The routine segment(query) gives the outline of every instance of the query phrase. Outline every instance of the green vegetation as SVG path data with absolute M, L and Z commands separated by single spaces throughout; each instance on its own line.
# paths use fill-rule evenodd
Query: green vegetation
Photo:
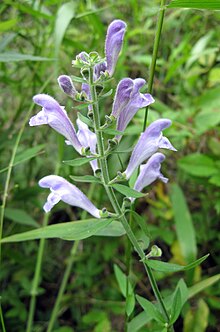
M 123 49 L 113 78 L 108 83 L 108 90 L 113 89 L 113 96 L 119 80 L 125 77 L 149 79 L 158 13 L 160 13 L 160 0 L 79 1 L 18 1 L 6 0 L 0 5 L 1 20 L 0 25 L 1 119 L 0 142 L 1 164 L 0 170 L 1 214 L 0 234 L 2 233 L 0 280 L 0 330 L 11 332 L 43 332 L 124 331 L 127 324 L 127 332 L 162 331 L 160 323 L 163 319 L 137 253 L 132 250 L 122 225 L 117 221 L 91 219 L 86 212 L 61 202 L 47 216 L 42 209 L 47 193 L 38 186 L 38 180 L 49 174 L 58 174 L 73 182 L 98 206 L 104 206 L 111 211 L 109 200 L 97 177 L 93 177 L 87 158 L 80 158 L 75 150 L 67 148 L 62 137 L 46 126 L 31 128 L 27 123 L 38 107 L 32 103 L 32 97 L 39 93 L 48 93 L 65 106 L 71 119 L 75 121 L 78 111 L 85 120 L 88 106 L 74 103 L 58 88 L 57 77 L 62 74 L 73 75 L 77 85 L 77 70 L 71 66 L 71 62 L 80 51 L 97 51 L 104 56 L 103 48 L 107 26 L 115 18 L 124 20 L 128 26 Z M 159 45 L 152 90 L 156 102 L 149 106 L 147 124 L 159 118 L 170 118 L 174 124 L 165 132 L 178 151 L 174 154 L 167 151 L 167 159 L 161 168 L 170 181 L 166 185 L 158 181 L 144 190 L 147 196 L 130 189 L 122 184 L 113 184 L 120 202 L 124 196 L 139 197 L 135 204 L 136 210 L 126 215 L 141 247 L 148 254 L 152 245 L 157 245 L 162 251 L 162 262 L 157 258 L 147 261 L 146 265 L 153 270 L 176 332 L 214 332 L 220 330 L 220 319 L 218 313 L 220 307 L 219 232 L 220 198 L 220 50 L 219 37 L 220 1 L 188 1 L 174 0 L 166 2 L 162 33 Z M 116 169 L 124 170 L 133 146 L 143 129 L 146 111 L 142 108 L 136 115 L 125 132 L 117 153 L 112 154 L 109 158 L 110 177 L 114 178 Z M 111 97 L 106 96 L 100 101 L 106 113 L 102 117 L 111 112 Z M 61 226 L 70 221 L 69 233 Z M 116 132 L 109 130 L 105 134 L 112 138 Z M 51 225 L 43 231 L 41 226 Z M 88 236 L 87 227 L 91 230 Z M 167 331 L 165 324 L 162 330 Z

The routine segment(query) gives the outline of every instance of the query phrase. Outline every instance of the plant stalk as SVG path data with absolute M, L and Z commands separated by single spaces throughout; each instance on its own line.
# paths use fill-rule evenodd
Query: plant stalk
M 162 29 L 165 11 L 165 8 L 166 0 L 161 0 L 160 8 L 158 16 L 157 26 L 155 36 L 153 50 L 152 59 L 150 67 L 149 79 L 148 84 L 148 93 L 150 93 L 151 94 L 153 90 L 153 84 L 155 72 L 157 58 L 160 40 Z M 143 127 L 143 131 L 145 131 L 147 123 L 148 111 L 149 107 L 147 105 L 145 112 L 144 123 Z
M 100 166 L 102 173 L 102 178 L 105 189 L 110 201 L 124 228 L 129 239 L 144 265 L 146 271 L 154 293 L 157 300 L 161 307 L 161 309 L 166 320 L 169 324 L 169 316 L 165 306 L 154 276 L 152 270 L 144 263 L 145 255 L 144 251 L 141 248 L 126 218 L 123 213 L 115 195 L 113 188 L 110 186 L 108 184 L 110 180 L 105 152 L 103 137 L 102 133 L 100 130 L 100 124 L 99 107 L 97 95 L 96 88 L 93 81 L 93 68 L 90 68 L 90 72 L 89 79 L 92 100 L 93 104 L 94 126 L 97 137 L 98 152 L 100 156 Z

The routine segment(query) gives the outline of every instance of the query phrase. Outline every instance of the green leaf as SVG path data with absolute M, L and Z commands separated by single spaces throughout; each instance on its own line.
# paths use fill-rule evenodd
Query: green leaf
M 114 265 L 114 271 L 119 287 L 121 292 L 124 297 L 125 299 L 126 297 L 127 280 L 127 277 L 115 263 Z M 131 284 L 129 280 L 128 283 L 128 292 L 130 295 L 133 291 L 132 285 Z
M 102 93 L 99 95 L 99 99 L 101 99 L 111 96 L 113 92 L 113 89 L 110 89 L 108 92 Z
M 59 50 L 59 49 L 66 31 L 69 24 L 72 19 L 74 18 L 75 14 L 75 4 L 73 1 L 69 1 L 69 2 L 63 4 L 59 9 L 57 13 L 57 15 L 55 23 L 55 50 L 57 54 Z
M 216 186 L 220 187 L 220 173 L 214 175 L 209 179 L 209 183 L 210 183 Z
M 77 112 L 77 115 L 79 119 L 90 127 L 93 128 L 94 126 L 92 121 L 87 117 L 83 115 L 81 114 L 83 113 Z
M 150 317 L 146 315 L 145 311 L 142 312 L 136 316 L 129 322 L 127 326 L 128 330 L 127 332 L 138 332 L 142 327 L 148 323 L 151 319 Z
M 197 283 L 189 288 L 189 294 L 188 299 L 190 299 L 208 287 L 212 286 L 212 285 L 220 280 L 220 274 L 218 274 L 216 275 L 201 281 Z
M 96 159 L 98 158 L 92 157 L 82 157 L 80 158 L 75 158 L 77 159 L 63 161 L 63 163 L 68 165 L 71 166 L 80 166 L 90 162 L 91 161 Z
M 119 135 L 124 135 L 124 132 L 109 128 L 105 129 L 103 131 L 105 134 L 114 136 Z
M 99 231 L 111 223 L 112 219 L 87 219 L 85 220 L 68 222 L 51 225 L 34 230 L 26 232 L 13 235 L 2 239 L 0 243 L 18 242 L 46 238 L 60 238 L 60 239 L 73 241 L 74 240 L 81 240 L 90 237 L 94 235 Z
M 96 233 L 95 236 L 116 237 L 122 236 L 122 235 L 126 234 L 126 232 L 121 222 L 116 221 L 112 221 L 111 223 L 107 225 L 107 226 Z
M 42 149 L 46 146 L 43 144 L 30 148 L 17 154 L 14 160 L 13 167 L 32 158 L 33 158 L 43 152 Z M 5 168 L 0 170 L 0 174 L 1 173 L 7 170 L 9 168 L 7 167 Z
M 184 157 L 180 159 L 178 163 L 179 167 L 185 171 L 187 173 L 194 176 L 203 177 L 208 177 L 212 175 L 217 172 L 214 162 L 211 158 L 206 155 L 198 153 L 194 153 Z
M 37 56 L 27 54 L 23 54 L 11 52 L 3 52 L 5 53 L 0 53 L 0 62 L 7 62 L 24 61 L 53 61 L 56 59 L 52 58 L 49 58 Z
M 20 224 L 39 228 L 39 224 L 28 214 L 23 210 L 19 209 L 11 208 L 6 208 L 5 211 L 5 217 L 9 218 L 8 219 Z
M 208 306 L 203 299 L 199 299 L 196 309 L 196 311 L 194 307 L 193 309 L 190 308 L 187 312 L 184 318 L 184 332 L 205 332 L 208 326 L 209 308 Z
M 171 313 L 170 324 L 174 324 L 175 320 L 176 321 L 180 314 L 182 308 L 182 304 L 181 293 L 179 289 L 178 288 L 175 292 L 171 309 Z
M 121 270 L 118 266 L 114 264 L 114 271 L 119 287 L 122 294 L 125 297 L 126 301 L 126 312 L 128 316 L 130 316 L 134 309 L 135 305 L 135 299 L 134 295 L 133 288 L 129 279 Z M 126 294 L 127 292 L 127 286 L 128 288 L 128 294 Z
M 171 198 L 174 216 L 176 226 L 176 230 L 178 239 L 183 255 L 187 262 L 191 261 L 195 259 L 197 254 L 196 239 L 195 232 L 190 212 L 187 205 L 184 195 L 181 188 L 176 184 L 172 184 L 171 189 Z
M 204 256 L 187 265 L 183 266 L 181 265 L 154 260 L 146 260 L 145 262 L 148 266 L 157 271 L 164 272 L 171 272 L 186 271 L 191 269 L 202 263 L 209 255 L 210 254 L 208 254 Z
M 220 1 L 218 0 L 172 0 L 170 4 L 166 7 L 171 8 L 186 8 L 201 9 L 216 10 L 220 10 Z
M 138 198 L 146 196 L 146 194 L 141 193 L 127 186 L 119 184 L 113 184 L 112 187 L 119 192 L 125 196 L 128 197 Z
M 71 77 L 72 81 L 79 83 L 86 83 L 86 80 L 84 78 L 73 75 L 69 76 Z
M 70 175 L 70 178 L 75 181 L 78 182 L 94 183 L 101 183 L 100 179 L 99 179 L 96 177 L 91 175 L 79 176 L 74 176 Z
M 136 298 L 139 303 L 144 310 L 147 316 L 152 319 L 156 320 L 156 321 L 164 323 L 165 322 L 164 319 L 163 315 L 162 315 L 155 305 L 154 306 L 151 302 L 144 298 L 138 295 L 136 295 Z
M 145 251 L 149 246 L 150 242 L 149 233 L 147 226 L 147 223 L 145 219 L 137 213 L 134 211 L 130 211 L 131 214 L 132 212 L 132 216 L 133 216 L 135 220 L 138 224 L 145 236 L 144 238 L 145 240 L 144 244 L 145 246 Z
M 16 17 L 15 19 L 13 19 L 5 21 L 0 22 L 0 30 L 1 32 L 10 30 L 11 31 L 13 27 L 16 27 L 14 26 L 18 25 L 18 21 Z

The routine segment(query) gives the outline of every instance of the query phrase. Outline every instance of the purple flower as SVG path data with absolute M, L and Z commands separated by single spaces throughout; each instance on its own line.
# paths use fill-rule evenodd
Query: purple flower
M 62 75 L 58 77 L 58 83 L 62 91 L 73 98 L 74 98 L 77 93 L 77 90 L 76 90 L 70 77 L 66 75 Z
M 83 147 L 89 147 L 91 152 L 94 154 L 96 154 L 96 149 L 97 141 L 96 134 L 92 132 L 84 122 L 82 122 L 78 117 L 77 121 L 78 129 L 79 129 L 77 133 L 78 140 L 79 140 Z M 97 162 L 97 160 L 94 160 L 90 162 L 90 163 L 94 172 L 95 172 L 98 167 Z
M 114 72 L 118 57 L 122 47 L 122 44 L 125 32 L 127 26 L 126 23 L 120 20 L 114 20 L 109 26 L 107 32 L 105 44 L 105 51 L 107 63 L 107 70 L 110 76 L 112 76 Z
M 117 122 L 117 130 L 124 131 L 128 124 L 139 109 L 145 107 L 154 102 L 153 97 L 149 94 L 143 94 L 139 91 L 146 82 L 144 79 L 138 78 L 133 80 L 129 78 L 125 78 L 120 81 L 117 88 L 113 105 L 112 113 L 111 113 L 114 117 L 118 119 Z
M 168 179 L 160 172 L 161 164 L 164 161 L 165 157 L 162 153 L 154 153 L 149 159 L 146 164 L 140 166 L 140 173 L 135 183 L 134 188 L 134 189 L 138 191 L 142 191 L 143 188 L 149 185 L 157 179 L 160 179 L 162 182 L 167 183 Z
M 143 161 L 148 159 L 152 155 L 160 148 L 163 148 L 171 150 L 176 151 L 176 150 L 172 145 L 168 139 L 162 135 L 162 130 L 169 127 L 171 124 L 171 120 L 167 119 L 159 119 L 150 124 L 143 134 L 142 133 L 133 151 L 127 168 L 124 172 L 128 180 L 134 171 Z
M 75 129 L 68 116 L 66 112 L 62 106 L 60 106 L 56 100 L 50 96 L 45 94 L 39 94 L 35 96 L 34 95 L 33 100 L 38 105 L 42 106 L 42 110 L 36 115 L 31 118 L 29 122 L 29 126 L 36 126 L 40 125 L 47 124 L 55 130 L 66 138 L 70 145 L 72 145 L 80 154 L 81 152 L 82 146 L 78 139 L 76 134 Z
M 70 205 L 79 207 L 85 210 L 95 217 L 100 219 L 100 212 L 82 192 L 74 185 L 70 183 L 62 177 L 55 175 L 50 175 L 43 178 L 39 181 L 39 186 L 43 188 L 49 188 L 51 191 L 43 208 L 44 208 L 45 212 L 49 212 L 60 200 Z
M 107 68 L 107 64 L 105 60 L 104 62 L 100 63 L 97 64 L 94 68 L 94 72 L 93 77 L 94 81 L 97 81 L 101 75 L 101 74 L 105 72 Z

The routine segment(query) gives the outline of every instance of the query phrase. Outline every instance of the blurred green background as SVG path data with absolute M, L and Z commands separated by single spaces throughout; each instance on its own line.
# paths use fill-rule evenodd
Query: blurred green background
M 154 82 L 153 95 L 156 101 L 149 110 L 148 123 L 160 117 L 169 117 L 174 125 L 165 133 L 177 149 L 176 153 L 168 153 L 162 171 L 170 180 L 168 185 L 157 183 L 150 188 L 148 197 L 140 199 L 136 205 L 137 209 L 146 220 L 152 241 L 162 248 L 164 261 L 185 264 L 208 253 L 210 257 L 191 273 L 157 274 L 160 288 L 165 296 L 173 291 L 179 278 L 183 278 L 196 295 L 185 305 L 181 316 L 175 324 L 176 331 L 193 332 L 220 331 L 220 286 L 218 281 L 220 240 L 219 229 L 220 199 L 220 69 L 219 12 L 190 9 L 166 9 L 165 17 Z M 75 121 L 77 110 L 86 115 L 86 109 L 78 107 L 60 91 L 56 78 L 61 74 L 78 75 L 71 67 L 71 62 L 80 51 L 97 51 L 104 56 L 104 42 L 108 24 L 116 18 L 126 21 L 128 27 L 123 48 L 111 86 L 114 90 L 119 80 L 125 77 L 142 77 L 148 80 L 159 4 L 156 0 L 81 1 L 77 0 L 68 2 L 55 0 L 37 1 L 16 1 L 4 0 L 0 6 L 1 19 L 0 26 L 0 72 L 1 76 L 0 119 L 1 123 L 0 138 L 1 171 L 0 176 L 0 192 L 4 195 L 7 174 L 13 150 L 17 146 L 8 188 L 3 237 L 41 226 L 44 214 L 42 208 L 47 194 L 37 186 L 38 180 L 43 176 L 54 173 L 56 167 L 60 164 L 60 174 L 66 178 L 70 175 L 92 174 L 89 166 L 71 167 L 60 163 L 64 159 L 68 160 L 77 156 L 76 152 L 64 146 L 63 138 L 46 126 L 32 128 L 28 127 L 28 119 L 40 109 L 32 106 L 32 96 L 40 92 L 48 93 L 66 107 L 71 119 Z M 82 242 L 78 251 L 66 293 L 63 299 L 55 332 L 86 331 L 123 331 L 124 321 L 124 301 L 115 278 L 113 264 L 117 264 L 124 271 L 124 254 L 125 238 L 100 238 L 94 237 Z M 0 274 L 2 303 L 7 331 L 20 332 L 25 330 L 32 281 L 38 247 L 38 241 L 4 245 L 2 263 Z M 45 331 L 72 243 L 55 239 L 47 241 L 36 311 L 34 332 Z M 154 299 L 142 269 L 134 253 L 132 268 L 136 293 Z M 80 211 L 60 203 L 54 209 L 49 224 L 80 219 Z M 129 147 L 135 142 L 143 127 L 144 110 L 140 110 L 130 125 L 122 142 L 122 147 Z M 109 206 L 103 188 L 91 188 L 92 200 L 99 206 Z M 111 97 L 103 101 L 103 116 L 110 113 L 112 101 Z M 111 158 L 112 174 L 121 167 L 116 158 Z M 86 193 L 90 187 L 86 183 L 79 186 Z M 130 154 L 123 154 L 123 164 L 127 162 Z M 134 316 L 142 311 L 137 303 Z M 147 330 L 154 331 L 153 323 Z M 137 331 L 147 331 L 144 326 Z

